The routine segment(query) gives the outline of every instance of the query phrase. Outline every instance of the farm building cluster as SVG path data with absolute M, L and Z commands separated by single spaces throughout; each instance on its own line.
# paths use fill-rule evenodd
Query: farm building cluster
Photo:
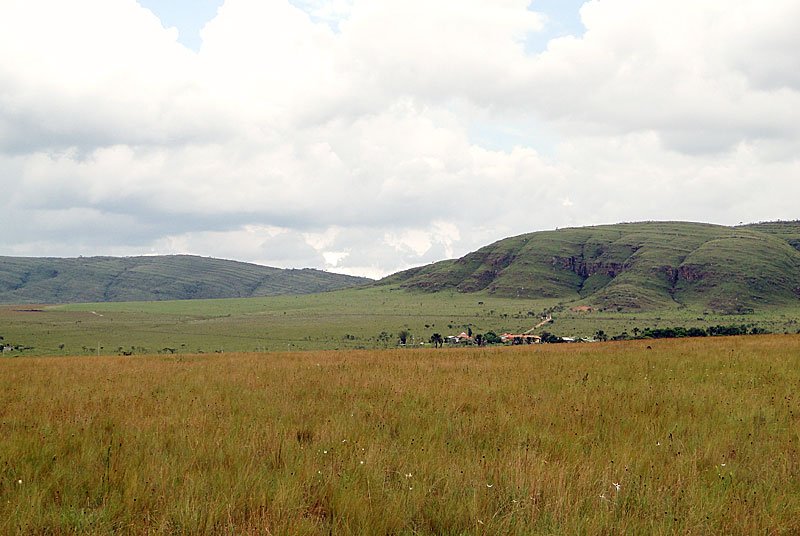
M 540 336 L 529 333 L 510 333 L 506 332 L 499 336 L 499 342 L 511 345 L 536 344 L 540 344 L 544 342 L 554 342 L 545 340 Z M 481 345 L 496 342 L 496 340 L 491 340 L 487 336 L 475 335 L 466 332 L 462 332 L 457 335 L 450 335 L 445 338 L 445 342 L 450 345 L 457 345 L 474 344 Z M 585 342 L 595 342 L 595 339 L 586 338 L 558 337 L 558 342 L 568 343 Z

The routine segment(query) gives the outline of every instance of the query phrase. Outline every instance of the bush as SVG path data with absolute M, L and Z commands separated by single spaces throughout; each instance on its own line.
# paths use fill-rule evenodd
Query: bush
M 489 331 L 483 335 L 483 341 L 487 344 L 498 344 L 502 343 L 502 339 L 493 331 Z

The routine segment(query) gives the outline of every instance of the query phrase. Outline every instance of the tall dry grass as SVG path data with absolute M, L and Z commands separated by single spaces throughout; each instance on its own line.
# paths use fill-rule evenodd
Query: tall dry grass
M 580 345 L 490 349 L 152 357 L 12 359 L 0 361 L 0 532 L 7 533 L 423 534 L 794 533 L 800 532 L 800 399 L 800 337 L 785 336 L 667 341 Z

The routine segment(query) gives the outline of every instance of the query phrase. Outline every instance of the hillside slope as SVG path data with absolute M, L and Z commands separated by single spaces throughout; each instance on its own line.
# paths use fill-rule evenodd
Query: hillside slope
M 502 296 L 562 298 L 565 302 L 579 302 L 599 308 L 629 310 L 690 306 L 728 312 L 744 311 L 765 306 L 800 302 L 800 252 L 792 246 L 797 228 L 789 229 L 776 222 L 766 227 L 752 226 L 735 228 L 705 224 L 674 222 L 644 222 L 538 232 L 501 240 L 456 260 L 445 261 L 399 273 L 382 280 L 380 284 L 399 284 L 402 288 L 429 291 L 452 289 L 462 292 L 485 292 Z
M 233 261 L 186 255 L 169 256 L 50 258 L 0 257 L 0 303 L 58 303 L 167 300 L 268 296 L 286 294 L 305 294 L 339 289 L 363 284 L 371 280 L 310 269 L 287 270 Z
M 767 222 L 745 225 L 738 227 L 744 229 L 748 229 L 762 232 L 782 238 L 795 248 L 800 251 L 800 221 L 779 221 L 777 222 Z

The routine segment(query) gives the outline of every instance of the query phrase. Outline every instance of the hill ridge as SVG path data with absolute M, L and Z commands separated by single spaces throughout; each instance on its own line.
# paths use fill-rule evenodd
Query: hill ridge
M 368 279 L 310 269 L 282 269 L 238 261 L 191 255 L 147 255 L 123 257 L 100 256 L 64 258 L 52 257 L 20 257 L 0 256 L 0 303 L 56 303 L 177 300 L 186 299 L 234 298 L 322 292 L 355 286 L 372 282 Z
M 733 227 L 711 224 L 683 222 L 629 222 L 585 227 L 577 227 L 523 234 L 497 241 L 459 258 L 412 269 L 381 280 L 380 284 L 397 284 L 406 289 L 426 291 L 455 290 L 461 292 L 486 292 L 506 297 L 556 298 L 606 309 L 640 310 L 691 306 L 725 312 L 743 311 L 796 301 L 800 296 L 800 222 L 758 224 Z

